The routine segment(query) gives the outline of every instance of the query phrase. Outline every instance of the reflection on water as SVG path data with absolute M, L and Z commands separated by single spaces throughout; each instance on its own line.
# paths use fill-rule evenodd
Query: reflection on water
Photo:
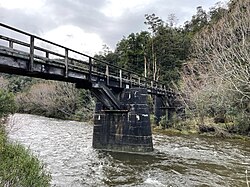
M 222 187 L 226 186 L 239 187 L 246 186 L 245 170 L 250 171 L 250 142 L 239 140 L 227 140 L 194 136 L 179 136 L 153 135 L 155 152 L 144 155 L 98 151 L 92 148 L 92 125 L 70 121 L 63 121 L 31 115 L 15 114 L 10 118 L 9 127 L 9 136 L 11 140 L 19 142 L 29 148 L 45 163 L 47 168 L 52 173 L 52 185 L 61 187 L 94 186 L 136 186 L 151 187 L 170 186 L 174 187 L 207 186 L 215 186 Z

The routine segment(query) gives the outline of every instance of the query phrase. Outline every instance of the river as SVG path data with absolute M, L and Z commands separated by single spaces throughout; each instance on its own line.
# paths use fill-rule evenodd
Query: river
M 250 174 L 250 141 L 230 139 L 223 139 L 193 135 L 172 136 L 159 134 L 154 134 L 153 138 L 155 151 L 146 155 L 119 153 L 99 151 L 92 148 L 92 125 L 85 123 L 70 121 L 65 121 L 37 116 L 24 114 L 16 114 L 10 117 L 8 128 L 9 134 L 9 138 L 13 141 L 23 144 L 42 160 L 46 167 L 51 172 L 52 178 L 52 186 L 61 187 L 100 186 L 128 186 L 151 187 L 191 187 L 195 186 L 208 187 L 223 187 L 228 186 L 237 187 L 243 187 L 247 186 L 245 172 L 247 169 Z

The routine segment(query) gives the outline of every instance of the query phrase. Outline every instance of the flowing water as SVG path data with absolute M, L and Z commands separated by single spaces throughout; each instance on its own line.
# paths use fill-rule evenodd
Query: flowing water
M 247 186 L 245 170 L 250 171 L 250 142 L 241 140 L 227 140 L 208 137 L 202 137 L 197 135 L 181 136 L 172 136 L 157 134 L 153 136 L 155 152 L 144 155 L 98 151 L 92 148 L 92 125 L 84 123 L 69 121 L 63 121 L 31 115 L 15 114 L 9 119 L 9 136 L 12 141 L 16 141 L 24 145 L 42 160 L 46 167 L 51 172 L 52 178 L 52 186 L 68 187 L 93 186 L 124 186 L 159 187 L 163 186 L 180 187 L 206 186 L 219 187 L 231 186 L 234 187 L 242 187 Z

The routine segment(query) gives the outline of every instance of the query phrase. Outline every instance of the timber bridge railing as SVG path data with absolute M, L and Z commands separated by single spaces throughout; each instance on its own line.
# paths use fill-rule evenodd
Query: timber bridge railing
M 76 83 L 77 86 L 86 88 L 89 82 L 94 82 L 97 80 L 103 80 L 105 85 L 109 87 L 127 88 L 136 87 L 147 88 L 148 93 L 156 95 L 164 95 L 173 93 L 171 90 L 166 88 L 162 83 L 145 77 L 115 65 L 69 48 L 44 39 L 42 38 L 7 25 L 0 22 L 0 56 L 11 57 L 14 59 L 12 64 L 6 59 L 0 59 L 0 72 L 30 76 L 47 79 L 58 80 Z M 22 63 L 22 61 L 26 61 L 26 63 Z M 6 33 L 5 35 L 1 33 Z M 12 36 L 5 36 L 10 35 Z

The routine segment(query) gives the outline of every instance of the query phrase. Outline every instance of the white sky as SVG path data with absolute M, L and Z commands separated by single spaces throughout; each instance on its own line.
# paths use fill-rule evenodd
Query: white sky
M 126 13 L 127 11 L 134 10 L 142 9 L 146 6 L 151 5 L 149 4 L 153 1 L 151 0 L 108 0 L 107 3 L 107 5 L 100 11 L 102 12 L 107 16 L 114 18 L 115 17 L 119 17 Z
M 38 9 L 42 7 L 44 5 L 45 1 L 41 0 L 1 0 L 0 2 L 0 6 L 1 6 L 8 9 L 18 9 L 16 8 L 21 9 Z
M 10 25 L 40 36 L 52 41 L 76 50 L 80 52 L 84 52 L 92 55 L 102 50 L 104 44 L 106 44 L 113 49 L 115 48 L 115 44 L 125 36 L 133 32 L 139 32 L 142 30 L 146 30 L 146 26 L 144 24 L 144 15 L 154 13 L 164 20 L 167 20 L 169 14 L 174 13 L 179 20 L 179 24 L 183 24 L 184 21 L 190 20 L 192 16 L 196 13 L 196 7 L 201 6 L 207 10 L 215 4 L 219 0 L 0 0 L 0 22 Z

